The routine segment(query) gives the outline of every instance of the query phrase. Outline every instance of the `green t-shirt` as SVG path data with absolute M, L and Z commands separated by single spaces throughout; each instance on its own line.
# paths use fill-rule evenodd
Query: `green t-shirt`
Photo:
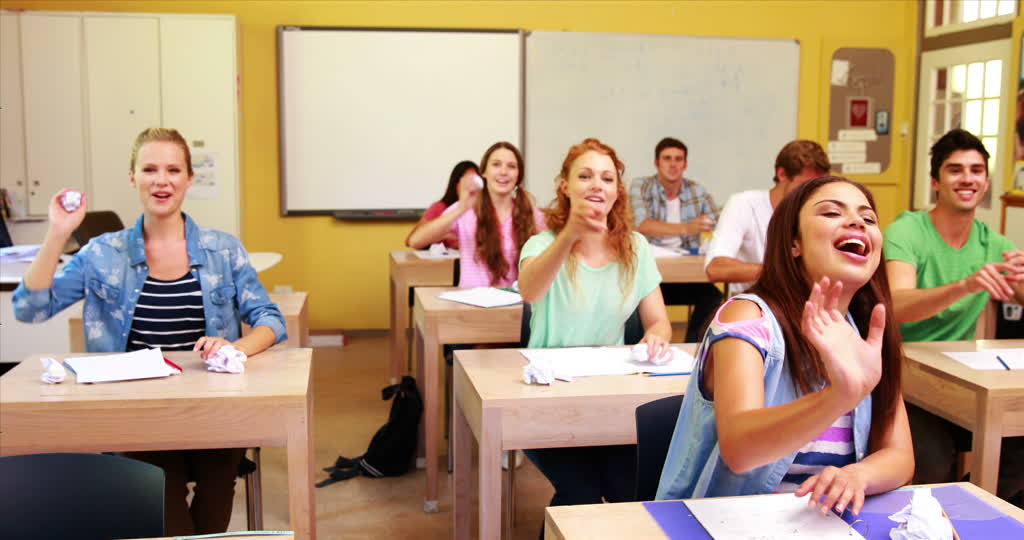
M 905 211 L 899 215 L 886 231 L 884 237 L 885 256 L 887 260 L 908 262 L 917 270 L 917 287 L 921 289 L 937 287 L 960 280 L 974 273 L 985 264 L 1003 261 L 1002 252 L 1016 249 L 1008 239 L 992 230 L 984 223 L 975 218 L 969 239 L 961 249 L 955 249 L 945 242 L 935 229 L 928 211 Z M 976 323 L 991 296 L 984 290 L 963 298 L 942 312 L 930 318 L 900 325 L 903 341 L 926 341 L 969 340 L 974 339 Z
M 553 347 L 623 345 L 624 324 L 641 300 L 653 291 L 662 281 L 647 240 L 640 233 L 632 232 L 636 255 L 635 276 L 628 297 L 624 295 L 619 279 L 621 265 L 616 261 L 599 268 L 592 268 L 580 261 L 576 268 L 575 284 L 570 281 L 566 265 L 562 266 L 546 295 L 532 305 L 531 334 L 528 347 Z M 555 241 L 555 233 L 544 231 L 530 238 L 521 249 L 520 261 L 540 254 Z

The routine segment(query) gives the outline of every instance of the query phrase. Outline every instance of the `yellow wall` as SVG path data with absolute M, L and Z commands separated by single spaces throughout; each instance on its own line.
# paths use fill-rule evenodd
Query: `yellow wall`
M 251 251 L 281 251 L 284 262 L 260 275 L 266 285 L 288 284 L 311 293 L 311 324 L 313 328 L 388 328 L 388 251 L 402 247 L 409 223 L 342 223 L 327 217 L 284 217 L 279 216 L 278 137 L 275 26 L 280 25 L 493 28 L 675 34 L 798 39 L 801 45 L 800 94 L 798 136 L 825 143 L 828 131 L 829 73 L 832 53 L 840 47 L 887 47 L 895 54 L 895 102 L 891 117 L 894 135 L 891 165 L 884 174 L 864 179 L 875 191 L 884 225 L 908 206 L 912 139 L 897 136 L 904 122 L 913 122 L 918 2 L 906 0 L 877 0 L 609 1 L 600 0 L 555 2 L 497 1 L 361 1 L 329 2 L 297 1 L 134 1 L 0 0 L 3 9 L 82 11 L 233 14 L 238 17 L 241 79 L 242 237 Z M 1015 36 L 1020 37 L 1020 25 L 1015 24 Z M 444 179 L 437 179 L 440 194 Z

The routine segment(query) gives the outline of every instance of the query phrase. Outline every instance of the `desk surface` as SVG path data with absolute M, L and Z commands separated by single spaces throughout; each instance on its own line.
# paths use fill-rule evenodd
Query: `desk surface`
M 915 362 L 934 372 L 942 374 L 963 384 L 995 394 L 1016 393 L 1024 392 L 1024 370 L 980 370 L 971 368 L 958 361 L 942 353 L 949 352 L 961 352 L 1009 348 L 1024 348 L 1024 339 L 1008 340 L 949 341 L 941 342 L 912 342 L 904 343 L 904 353 L 908 360 Z
M 641 540 L 665 540 L 669 538 L 662 530 L 655 520 L 640 502 L 552 507 L 546 509 L 545 526 L 547 540 L 569 540 L 599 538 L 627 538 Z M 1024 523 L 1024 511 L 969 483 L 956 483 L 961 487 L 999 510 Z M 936 487 L 949 484 L 934 484 L 929 487 Z

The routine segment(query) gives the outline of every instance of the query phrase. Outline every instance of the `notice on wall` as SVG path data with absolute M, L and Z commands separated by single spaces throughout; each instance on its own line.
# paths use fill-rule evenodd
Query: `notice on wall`
M 842 174 L 846 175 L 849 174 L 881 174 L 881 164 L 878 162 L 864 162 L 858 163 L 844 162 L 842 165 Z
M 837 137 L 839 141 L 873 141 L 877 140 L 877 135 L 874 129 L 870 128 L 860 128 L 858 129 L 840 129 Z
M 192 186 L 187 193 L 187 198 L 197 200 L 214 200 L 219 198 L 219 188 L 217 174 L 217 157 L 216 153 L 210 152 L 194 152 L 192 155 L 192 162 L 194 174 L 194 181 Z

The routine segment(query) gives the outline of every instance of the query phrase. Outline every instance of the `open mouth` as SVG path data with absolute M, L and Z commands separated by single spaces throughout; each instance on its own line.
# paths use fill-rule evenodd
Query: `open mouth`
M 973 189 L 959 189 L 954 191 L 961 200 L 967 201 L 972 199 L 977 192 L 977 190 Z
M 585 200 L 596 203 L 604 203 L 605 199 L 601 197 L 597 196 L 586 196 Z
M 861 257 L 866 257 L 870 252 L 870 247 L 864 238 L 856 236 L 848 236 L 841 239 L 833 245 L 835 248 L 840 251 Z
M 166 200 L 170 198 L 171 194 L 167 192 L 158 192 L 152 194 L 153 197 L 159 200 Z

